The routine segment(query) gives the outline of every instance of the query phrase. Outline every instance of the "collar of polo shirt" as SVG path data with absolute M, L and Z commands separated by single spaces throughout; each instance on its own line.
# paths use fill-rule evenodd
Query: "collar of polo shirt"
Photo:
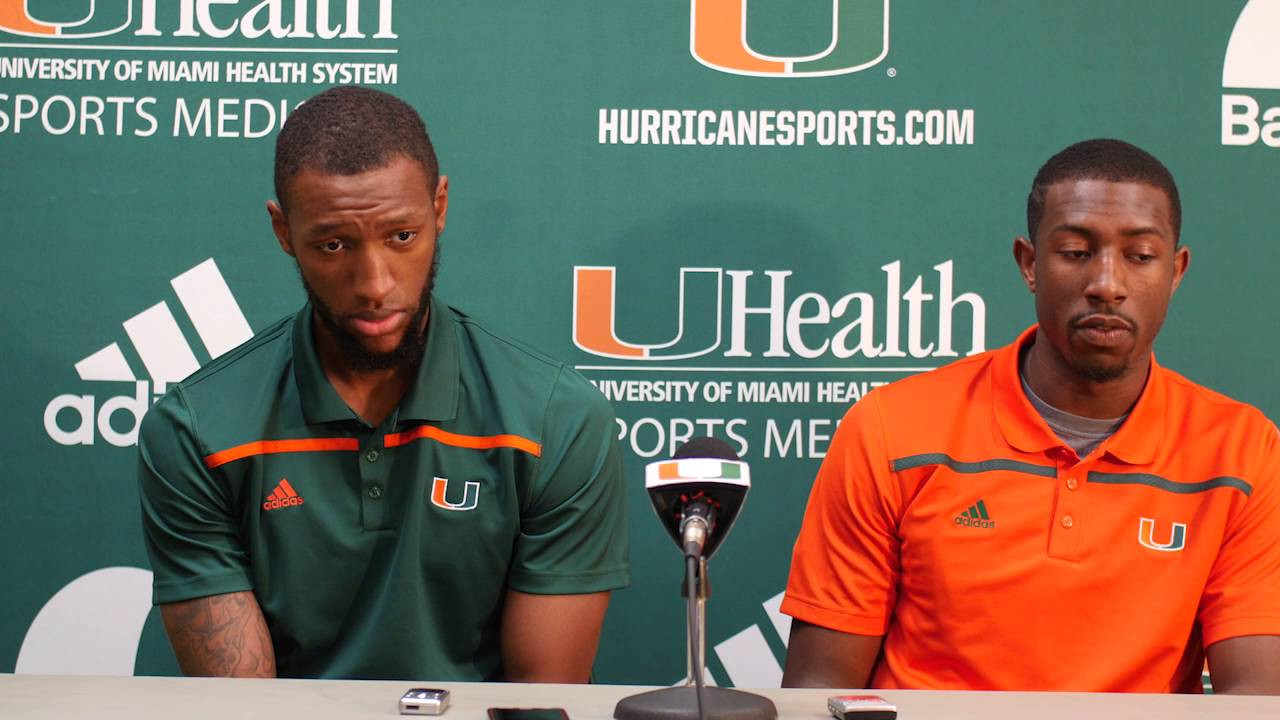
M 1033 324 L 1010 346 L 997 351 L 989 378 L 992 400 L 997 422 L 1007 442 L 1023 452 L 1042 452 L 1064 445 L 1035 409 L 1022 391 L 1018 371 L 1018 361 L 1020 350 L 1033 340 L 1038 326 Z M 1148 464 L 1154 461 L 1164 432 L 1167 406 L 1166 371 L 1159 367 L 1153 354 L 1147 382 L 1136 404 L 1123 425 L 1100 447 L 1117 459 L 1128 464 Z

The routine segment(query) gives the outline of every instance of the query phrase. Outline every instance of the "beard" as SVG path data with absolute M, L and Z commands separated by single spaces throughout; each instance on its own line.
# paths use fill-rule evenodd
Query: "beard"
M 299 267 L 299 275 L 308 298 L 321 322 L 334 339 L 343 362 L 352 372 L 365 374 L 393 369 L 412 370 L 420 366 L 426 347 L 427 336 L 425 322 L 428 313 L 440 256 L 440 248 L 438 243 L 416 308 L 402 337 L 396 348 L 386 352 L 371 351 L 340 323 L 334 310 L 323 302 L 306 280 Z
M 1070 362 L 1072 370 L 1082 379 L 1099 384 L 1106 383 L 1118 380 L 1127 374 L 1129 370 L 1129 358 L 1125 357 L 1110 359 L 1092 359 L 1081 357 L 1075 357 Z M 1130 332 L 1136 338 L 1139 332 L 1138 323 L 1133 317 L 1108 307 L 1105 311 L 1108 315 L 1120 317 L 1128 323 Z M 1092 313 L 1087 311 L 1071 319 L 1071 326 L 1075 327 Z
M 1123 361 L 1108 365 L 1097 363 L 1092 364 L 1080 363 L 1072 368 L 1078 376 L 1093 383 L 1101 384 L 1111 382 L 1119 379 L 1125 375 L 1128 369 L 1127 365 Z

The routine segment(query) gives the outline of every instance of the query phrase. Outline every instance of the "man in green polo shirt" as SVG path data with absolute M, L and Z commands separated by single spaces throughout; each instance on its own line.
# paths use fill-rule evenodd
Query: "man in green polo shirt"
M 625 496 L 612 412 L 604 398 L 567 366 L 497 335 L 432 295 L 439 237 L 445 225 L 449 194 L 421 119 L 407 104 L 379 91 L 344 86 L 319 94 L 292 114 L 276 140 L 276 200 L 267 206 L 281 248 L 294 258 L 310 301 L 296 316 L 284 318 L 176 386 L 147 413 L 140 434 L 140 491 L 147 548 L 155 574 L 154 596 L 182 669 L 187 675 L 327 677 L 582 682 L 589 676 L 610 591 L 628 584 Z

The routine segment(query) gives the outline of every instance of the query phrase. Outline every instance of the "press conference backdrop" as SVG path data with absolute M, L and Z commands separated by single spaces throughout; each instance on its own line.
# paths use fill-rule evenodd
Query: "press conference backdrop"
M 843 411 L 871 388 L 1009 342 L 1034 316 L 1010 255 L 1029 182 L 1042 160 L 1072 141 L 1101 135 L 1129 139 L 1164 159 L 1181 184 L 1192 264 L 1158 344 L 1160 361 L 1275 416 L 1280 407 L 1276 385 L 1280 139 L 1280 0 L 1031 3 L 1018 0 L 699 0 L 487 2 L 437 0 L 0 0 L 0 207 L 3 211 L 4 474 L 0 536 L 0 671 L 164 674 L 178 671 L 150 601 L 134 476 L 136 423 L 164 388 L 299 306 L 303 298 L 292 262 L 276 248 L 268 224 L 274 134 L 296 104 L 330 84 L 363 83 L 404 97 L 424 114 L 452 188 L 439 293 L 495 328 L 572 363 L 614 401 L 628 478 L 634 585 L 612 599 L 595 675 L 608 683 L 671 683 L 684 674 L 680 564 L 643 495 L 643 465 L 697 434 L 723 437 L 752 464 L 754 487 L 733 535 L 712 563 L 709 670 L 719 684 L 776 685 L 788 629 L 777 609 L 810 484 Z

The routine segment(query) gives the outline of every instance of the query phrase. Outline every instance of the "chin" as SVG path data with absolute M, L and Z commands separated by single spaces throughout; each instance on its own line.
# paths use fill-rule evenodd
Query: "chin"
M 1129 370 L 1127 364 L 1103 363 L 1073 363 L 1073 368 L 1078 376 L 1091 382 L 1098 383 L 1105 383 L 1119 380 L 1127 374 Z
M 400 340 L 397 336 L 396 338 L 381 338 L 375 342 L 363 342 L 360 344 L 362 349 L 371 356 L 390 356 L 396 351 L 400 344 Z

